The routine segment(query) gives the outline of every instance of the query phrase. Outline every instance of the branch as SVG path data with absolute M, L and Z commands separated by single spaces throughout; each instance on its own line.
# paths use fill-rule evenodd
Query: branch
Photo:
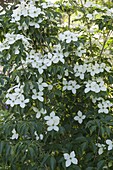
M 101 57 L 104 50 L 104 48 L 108 39 L 108 38 L 111 33 L 110 31 L 111 31 L 110 29 L 109 32 L 108 32 L 103 44 L 100 54 L 100 58 Z

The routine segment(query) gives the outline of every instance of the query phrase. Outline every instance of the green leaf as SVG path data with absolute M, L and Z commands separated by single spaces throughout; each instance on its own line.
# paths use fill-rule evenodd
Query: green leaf
M 46 153 L 41 164 L 43 166 L 44 163 L 46 162 L 50 155 L 48 154 L 50 153 Z
M 98 162 L 97 166 L 97 170 L 102 170 L 103 166 L 104 166 L 105 162 L 106 161 L 102 160 Z
M 56 164 L 56 160 L 54 156 L 51 156 L 50 159 L 50 166 L 51 170 L 55 170 Z
M 1 141 L 0 144 L 0 153 L 1 155 L 4 145 L 4 141 Z
M 94 170 L 94 168 L 93 167 L 90 167 L 86 168 L 86 170 Z

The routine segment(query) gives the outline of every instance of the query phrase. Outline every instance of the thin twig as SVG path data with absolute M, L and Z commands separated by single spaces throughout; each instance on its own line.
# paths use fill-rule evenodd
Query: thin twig
M 89 42 L 90 46 L 91 56 L 93 57 L 92 42 L 91 35 L 89 31 L 87 32 L 89 32 Z M 88 30 L 90 29 L 89 23 L 87 17 L 86 18 L 86 13 L 84 9 L 83 11 L 86 21 Z M 82 0 L 80 0 L 82 7 L 83 9 L 84 7 L 84 6 L 82 2 Z
M 104 48 L 108 39 L 109 35 L 111 34 L 111 30 L 108 31 L 110 32 L 108 32 L 103 44 L 100 54 L 100 58 L 101 57 L 104 50 Z

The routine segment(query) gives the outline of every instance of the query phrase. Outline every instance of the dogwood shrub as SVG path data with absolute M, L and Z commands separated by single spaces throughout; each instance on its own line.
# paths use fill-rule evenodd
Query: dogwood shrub
M 0 77 L 0 158 L 0 169 L 23 170 L 61 170 L 65 169 L 74 170 L 96 170 L 113 169 L 113 140 L 113 65 L 113 61 L 112 57 L 113 53 L 113 9 L 110 3 L 106 3 L 106 5 L 99 3 L 79 0 L 63 2 L 63 1 L 55 4 L 41 0 L 27 0 L 22 1 L 17 4 L 7 4 L 5 8 L 0 7 L 0 63 L 2 70 Z M 68 18 L 68 22 L 64 21 L 67 14 Z

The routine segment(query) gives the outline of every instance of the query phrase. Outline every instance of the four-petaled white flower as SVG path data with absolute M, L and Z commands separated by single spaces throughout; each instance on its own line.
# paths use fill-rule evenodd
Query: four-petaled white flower
M 13 129 L 12 132 L 13 134 L 11 138 L 13 140 L 14 139 L 18 139 L 19 136 L 15 129 Z
M 48 131 L 56 130 L 54 131 L 59 131 L 59 129 L 58 125 L 60 121 L 60 118 L 57 116 L 55 116 L 55 112 L 53 110 L 50 114 L 50 116 L 45 116 L 44 119 L 46 120 L 46 124 L 50 127 L 47 128 Z
M 46 114 L 48 112 L 42 108 L 40 109 L 42 110 L 37 109 L 39 108 L 33 107 L 33 111 L 36 112 L 36 117 L 38 120 L 41 116 L 41 114 Z
M 21 95 L 16 101 L 17 103 L 15 104 L 19 104 L 21 108 L 24 108 L 26 105 L 27 102 L 28 104 L 29 100 L 30 99 L 25 99 L 24 95 Z
M 87 65 L 86 64 L 82 65 L 80 65 L 76 64 L 74 67 L 75 78 L 76 77 L 80 77 L 81 81 L 82 80 L 84 79 L 84 75 L 86 71 L 87 67 Z
M 81 86 L 78 84 L 77 83 L 75 80 L 70 80 L 68 83 L 66 79 L 63 80 L 63 86 L 64 84 L 63 88 L 63 92 L 65 90 L 71 90 L 73 94 L 76 94 L 76 90 L 80 88 Z
M 75 116 L 74 119 L 75 120 L 79 122 L 80 125 L 86 117 L 84 114 L 83 116 L 81 111 L 78 111 L 77 115 L 79 116 Z
M 108 146 L 108 150 L 112 150 L 113 148 L 113 141 L 109 139 L 108 140 L 107 138 L 106 143 Z
M 97 145 L 99 149 L 98 150 L 98 154 L 101 155 L 104 151 L 105 148 L 106 150 L 106 146 L 107 145 L 98 143 L 95 145 Z
M 75 152 L 73 150 L 70 154 L 66 153 L 64 153 L 64 158 L 66 161 L 65 165 L 67 166 L 65 167 L 69 167 L 72 163 L 74 164 L 78 164 L 78 161 L 76 157 L 75 156 Z
M 47 83 L 43 82 L 43 78 L 41 77 L 40 77 L 37 83 L 38 85 L 39 91 L 43 91 L 45 86 L 46 87 L 49 85 Z
M 44 101 L 43 94 L 43 92 L 41 91 L 37 92 L 36 89 L 32 89 L 33 95 L 32 94 L 32 99 L 36 100 L 37 99 L 42 102 Z

